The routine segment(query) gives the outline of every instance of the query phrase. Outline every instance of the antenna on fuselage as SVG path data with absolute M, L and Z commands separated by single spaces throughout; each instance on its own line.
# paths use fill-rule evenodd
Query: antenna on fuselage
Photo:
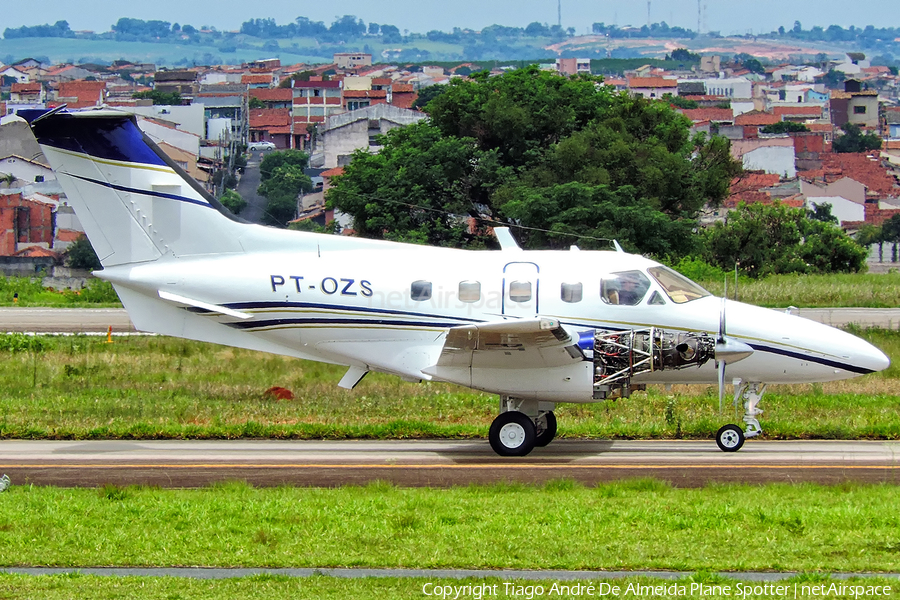
M 624 253 L 624 251 L 616 239 L 612 240 L 612 243 L 617 253 Z
M 515 239 L 512 235 L 509 228 L 505 227 L 495 227 L 493 231 L 503 251 L 521 251 L 521 247 L 517 243 Z

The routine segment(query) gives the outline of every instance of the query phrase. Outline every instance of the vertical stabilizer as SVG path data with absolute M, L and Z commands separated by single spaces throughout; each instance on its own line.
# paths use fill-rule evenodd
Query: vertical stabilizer
M 23 111 L 22 116 L 29 121 L 36 138 L 62 186 L 103 265 L 110 266 L 150 261 L 166 256 L 174 257 L 243 251 L 238 240 L 243 225 L 221 213 L 219 203 L 159 149 L 138 127 L 133 115 L 113 110 L 95 110 L 76 113 Z

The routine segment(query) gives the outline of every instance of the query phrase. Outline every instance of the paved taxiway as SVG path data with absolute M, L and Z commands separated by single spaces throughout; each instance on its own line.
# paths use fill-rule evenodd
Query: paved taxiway
M 134 328 L 124 309 L 80 309 L 1 307 L 0 312 L 0 331 L 19 332 L 96 333 L 105 333 L 111 325 L 114 333 L 135 332 Z M 900 327 L 900 309 L 846 308 L 818 308 L 814 309 L 799 309 L 799 315 L 820 322 L 838 327 L 853 323 L 863 327 L 878 327 L 895 329 Z
M 751 483 L 809 481 L 828 483 L 851 481 L 900 483 L 900 443 L 861 441 L 748 441 L 739 453 L 722 453 L 712 441 L 650 441 L 560 440 L 521 459 L 502 459 L 494 454 L 485 440 L 397 441 L 274 441 L 246 440 L 198 441 L 42 441 L 0 440 L 0 473 L 9 474 L 14 485 L 95 486 L 110 483 L 121 485 L 142 484 L 170 487 L 199 487 L 218 481 L 238 479 L 262 486 L 281 485 L 335 486 L 381 480 L 409 486 L 440 486 L 507 481 L 536 483 L 564 477 L 589 484 L 625 478 L 656 477 L 680 486 L 698 486 L 713 482 L 746 482 Z

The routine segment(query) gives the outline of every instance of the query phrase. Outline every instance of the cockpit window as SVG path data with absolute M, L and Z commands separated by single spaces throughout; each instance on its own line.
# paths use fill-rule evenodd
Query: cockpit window
M 651 282 L 641 271 L 627 271 L 604 276 L 601 282 L 601 297 L 607 304 L 626 305 L 638 305 L 646 294 Z
M 679 304 L 689 302 L 693 300 L 711 295 L 710 293 L 680 274 L 667 267 L 661 266 L 648 268 L 648 272 L 656 280 L 673 302 Z

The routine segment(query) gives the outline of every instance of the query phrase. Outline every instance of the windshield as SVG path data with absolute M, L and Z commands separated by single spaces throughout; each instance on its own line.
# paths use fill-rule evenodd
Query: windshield
M 655 279 L 674 303 L 685 303 L 693 300 L 711 295 L 710 293 L 682 275 L 667 267 L 661 266 L 648 268 L 649 274 Z

